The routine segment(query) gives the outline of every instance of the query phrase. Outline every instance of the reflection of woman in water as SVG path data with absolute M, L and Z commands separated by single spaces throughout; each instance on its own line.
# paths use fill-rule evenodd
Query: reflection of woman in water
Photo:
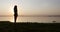
M 14 20 L 16 24 L 17 16 L 18 16 L 17 9 L 17 5 L 15 5 L 14 8 Z

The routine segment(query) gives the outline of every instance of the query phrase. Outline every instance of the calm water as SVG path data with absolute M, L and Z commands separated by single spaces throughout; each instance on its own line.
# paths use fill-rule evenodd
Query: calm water
M 44 23 L 53 23 L 53 21 L 56 21 L 56 23 L 60 23 L 60 17 L 18 17 L 17 22 L 33 22 Z M 13 17 L 0 17 L 0 21 L 9 21 L 14 22 L 14 21 Z

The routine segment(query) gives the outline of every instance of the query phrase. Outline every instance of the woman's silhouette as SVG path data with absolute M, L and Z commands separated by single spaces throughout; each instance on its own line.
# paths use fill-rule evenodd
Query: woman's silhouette
M 16 23 L 17 17 L 18 16 L 17 9 L 17 5 L 15 5 L 14 8 L 14 20 L 15 22 L 13 23 Z

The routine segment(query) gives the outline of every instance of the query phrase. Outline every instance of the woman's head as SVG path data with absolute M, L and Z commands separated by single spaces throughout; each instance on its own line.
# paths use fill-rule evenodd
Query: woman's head
M 16 7 L 17 7 L 17 5 L 13 6 Z

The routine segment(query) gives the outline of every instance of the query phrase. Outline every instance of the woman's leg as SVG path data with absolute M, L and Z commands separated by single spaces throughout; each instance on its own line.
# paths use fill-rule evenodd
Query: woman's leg
M 14 16 L 14 20 L 16 24 L 17 16 Z

